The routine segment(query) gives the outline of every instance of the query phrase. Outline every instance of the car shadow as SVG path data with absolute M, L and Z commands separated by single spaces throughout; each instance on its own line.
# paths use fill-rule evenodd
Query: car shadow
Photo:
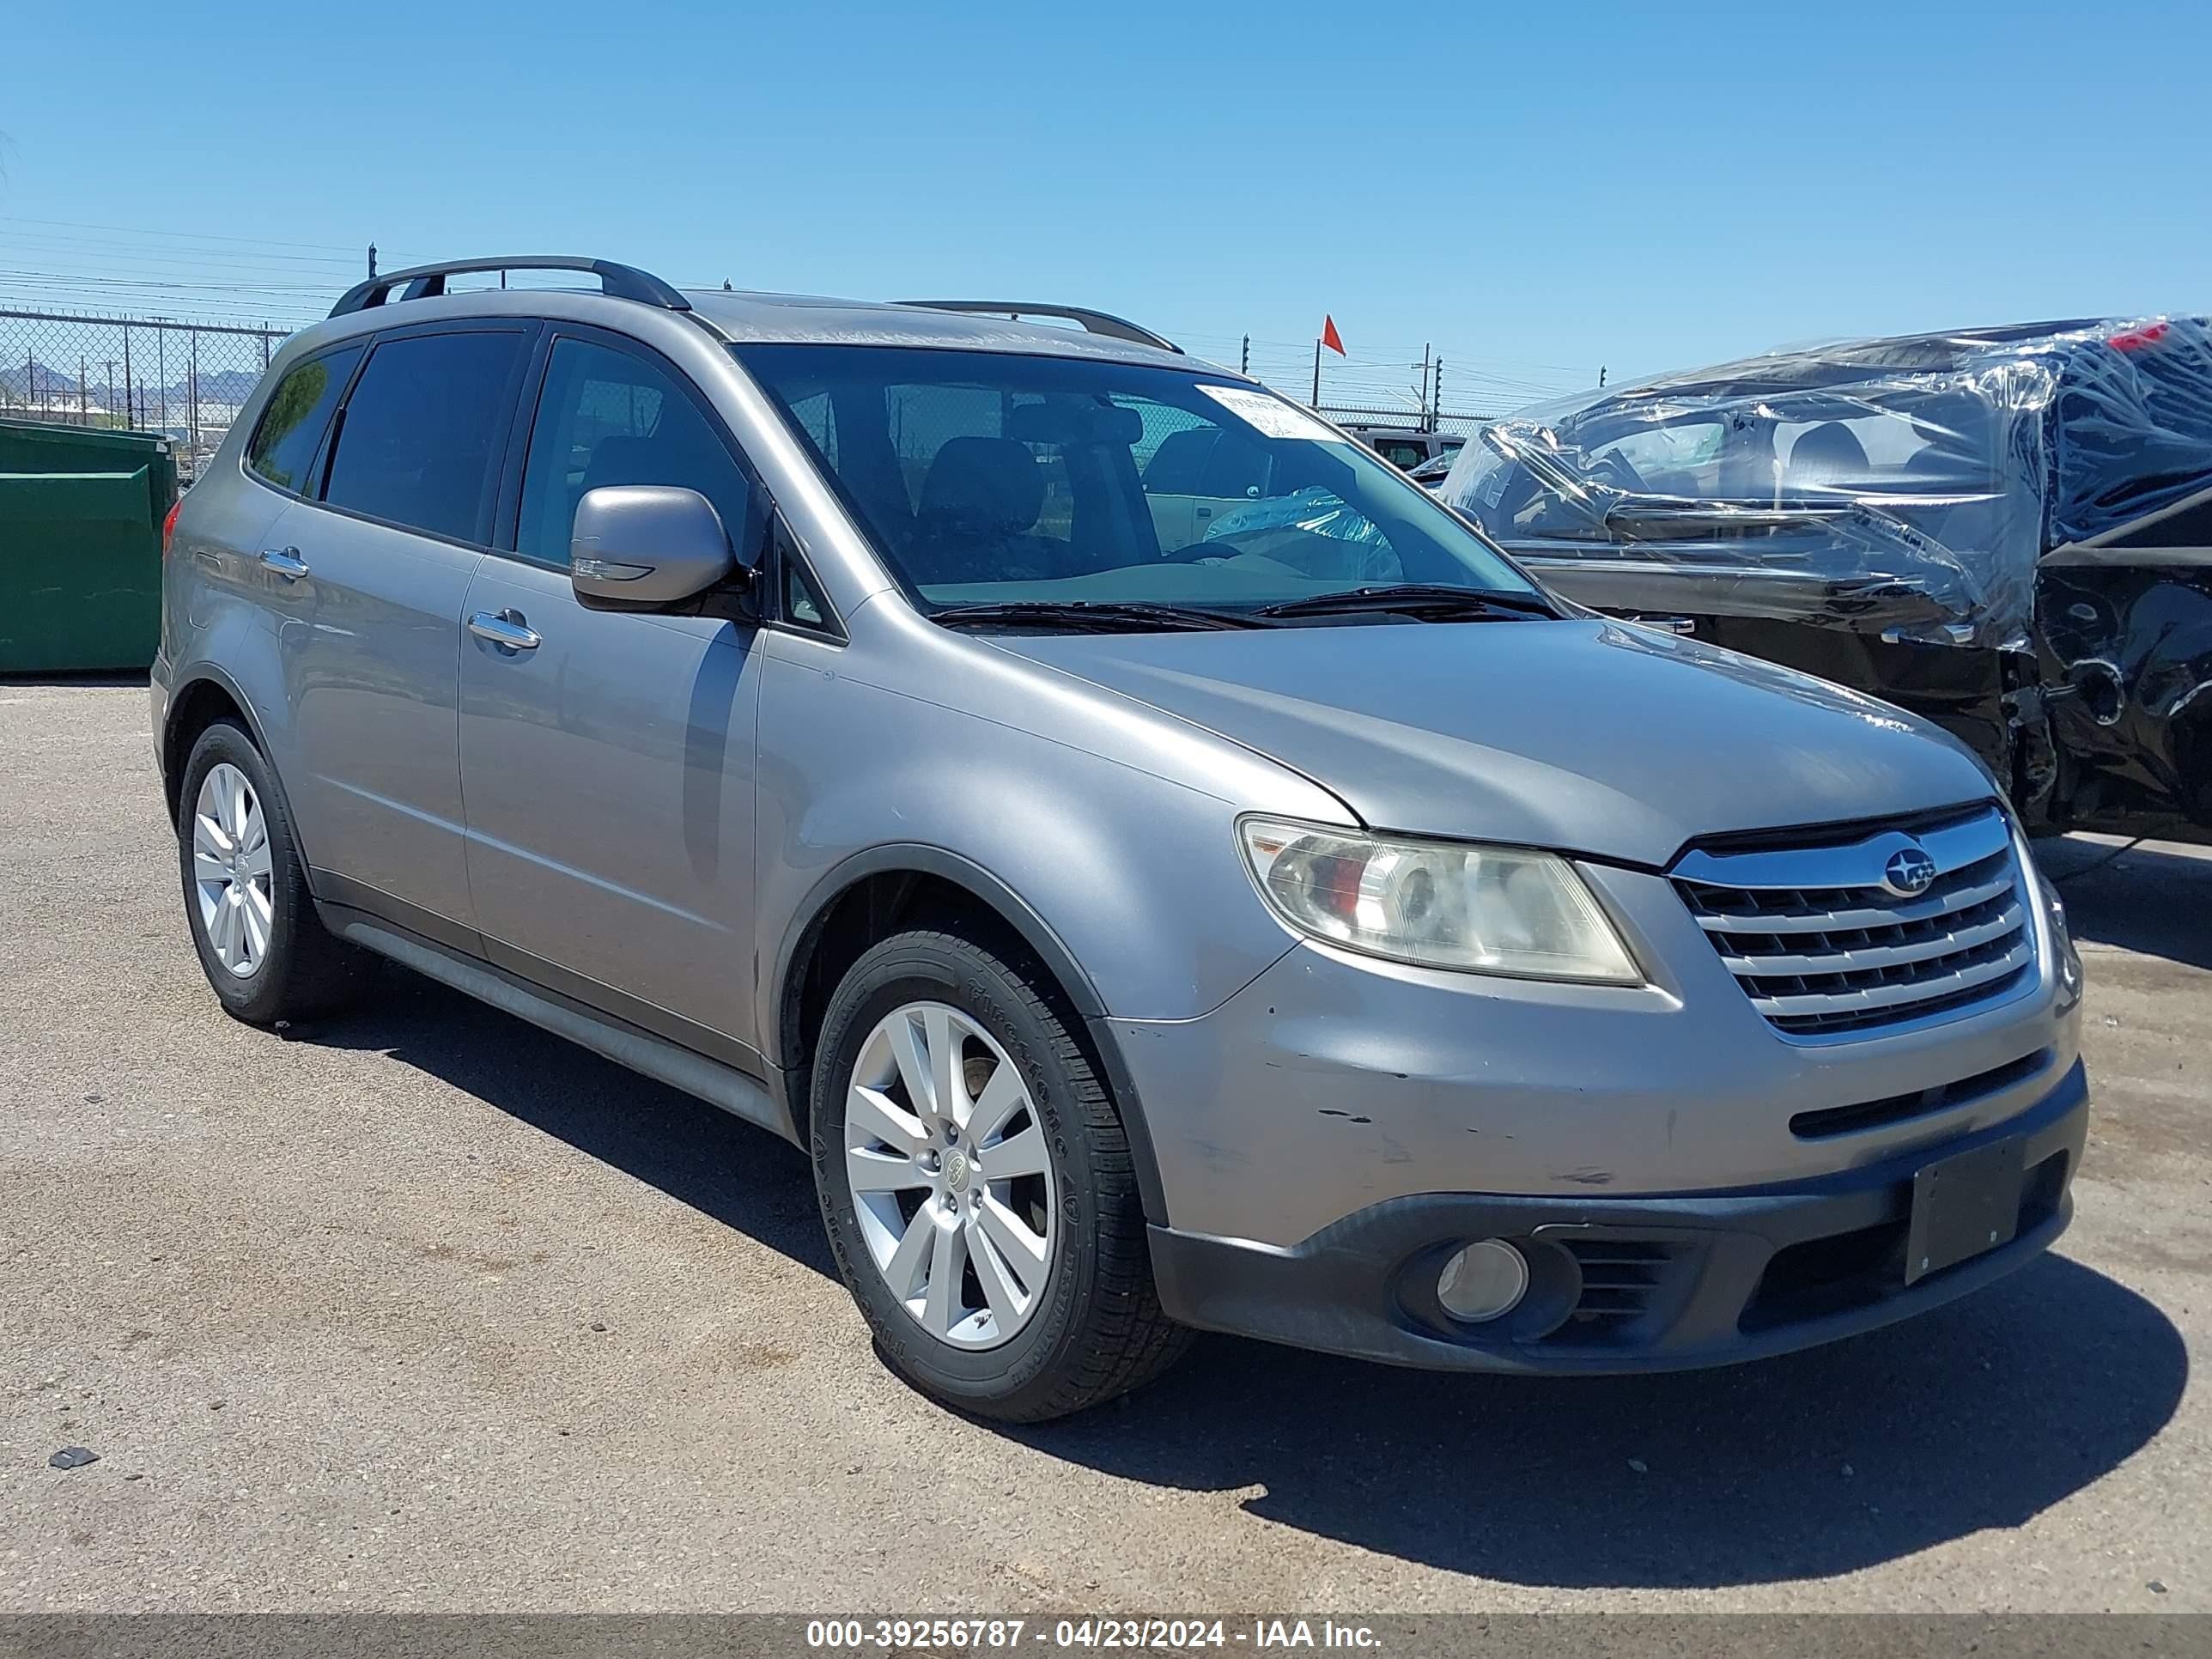
M 1241 1492 L 1251 1515 L 1436 1568 L 1559 1588 L 1717 1586 L 1844 1574 L 1990 1528 L 2015 1528 L 2124 1462 L 2172 1416 L 2188 1375 L 2183 1340 L 2156 1307 L 2103 1275 L 2056 1255 L 1947 1309 L 1824 1349 L 1723 1370 L 1639 1377 L 1539 1380 L 1407 1371 L 1210 1335 L 1171 1373 L 1140 1393 L 1071 1420 L 1002 1431 L 1039 1452 L 1126 1480 L 1178 1490 Z M 825 1277 L 834 1277 L 805 1157 L 770 1134 L 441 986 L 395 969 L 356 1013 L 289 1030 L 291 1040 L 386 1053 L 652 1186 Z
M 387 964 L 372 992 L 344 1015 L 289 1029 L 289 1038 L 328 1047 L 380 1052 L 425 1073 L 744 1233 L 826 1277 L 835 1277 L 805 1155 L 786 1141 L 690 1095 L 638 1074 L 463 994 Z
M 2212 969 L 2212 852 L 2139 845 L 2115 848 L 2072 838 L 2036 843 L 2037 860 L 2059 888 L 2075 939 Z
M 1836 1576 L 1911 1554 L 1987 1528 L 2015 1528 L 2113 1468 L 2150 1439 L 2174 1413 L 2188 1373 L 2181 1336 L 2152 1304 L 2076 1262 L 2051 1255 L 1978 1294 L 1901 1325 L 1808 1352 L 1731 1369 L 1638 1377 L 1549 1379 L 1411 1372 L 1210 1336 L 1170 1375 L 1119 1407 L 1017 1432 L 1024 1443 L 1090 1468 L 1163 1486 L 1216 1492 L 1259 1488 L 1241 1507 L 1283 1525 L 1435 1567 L 1532 1586 L 1562 1588 L 1711 1587 Z

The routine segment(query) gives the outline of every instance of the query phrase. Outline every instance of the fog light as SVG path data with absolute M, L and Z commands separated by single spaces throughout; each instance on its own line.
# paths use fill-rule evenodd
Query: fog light
M 1437 1282 L 1437 1299 L 1446 1312 L 1464 1323 L 1480 1323 L 1495 1320 L 1511 1311 L 1521 1301 L 1529 1285 L 1528 1264 L 1521 1252 L 1510 1243 L 1494 1238 L 1477 1242 L 1457 1251 L 1447 1261 Z

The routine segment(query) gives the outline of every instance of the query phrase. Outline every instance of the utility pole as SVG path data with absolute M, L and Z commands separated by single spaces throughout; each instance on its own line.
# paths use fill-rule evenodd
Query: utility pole
M 1317 412 L 1320 405 L 1322 343 L 1317 338 L 1315 343 L 1311 405 Z
M 372 242 L 368 247 L 368 276 L 373 279 L 377 276 L 378 252 L 376 245 Z
M 1436 430 L 1440 423 L 1443 398 L 1442 390 L 1443 380 L 1443 360 L 1439 356 L 1435 362 L 1431 379 L 1434 420 L 1431 430 Z
M 1425 343 L 1424 357 L 1420 366 L 1421 378 L 1419 392 L 1419 404 L 1422 411 L 1422 425 L 1424 430 L 1435 431 L 1435 423 L 1431 416 L 1431 383 L 1432 345 Z
M 1240 355 L 1240 372 L 1249 376 L 1249 356 L 1250 337 L 1247 334 L 1243 337 Z
M 1601 389 L 1605 387 L 1607 380 L 1607 368 L 1601 365 L 1598 385 Z

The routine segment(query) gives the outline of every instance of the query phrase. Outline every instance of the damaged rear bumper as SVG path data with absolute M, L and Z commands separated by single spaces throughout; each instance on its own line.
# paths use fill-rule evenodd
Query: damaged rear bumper
M 2085 1139 L 2088 1095 L 2078 1060 L 2025 1110 L 2004 1121 L 1876 1163 L 1777 1187 L 1660 1196 L 1515 1196 L 1458 1193 L 1409 1194 L 1363 1208 L 1289 1248 L 1153 1227 L 1152 1258 L 1164 1308 L 1175 1319 L 1200 1327 L 1379 1361 L 1435 1369 L 1539 1373 L 1600 1373 L 1690 1369 L 1782 1353 L 1887 1324 L 1954 1299 L 2022 1267 L 2056 1240 L 2071 1216 L 2069 1190 Z M 1906 1255 L 1918 1173 L 1934 1160 L 2016 1140 L 2020 1188 L 2011 1239 L 1908 1283 Z M 1459 1325 L 1437 1306 L 1433 1286 L 1445 1259 L 1462 1245 L 1492 1237 L 1512 1241 L 1531 1263 L 1530 1288 L 1513 1311 L 1486 1325 Z

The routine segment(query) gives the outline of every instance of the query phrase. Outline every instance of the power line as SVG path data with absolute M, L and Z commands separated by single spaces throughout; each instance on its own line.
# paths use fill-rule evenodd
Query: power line
M 174 232 L 1 215 L 0 222 L 33 224 L 112 232 L 135 236 L 155 236 L 274 247 L 289 247 L 337 253 L 352 253 L 354 249 L 331 245 L 310 244 L 274 240 L 269 239 L 233 237 L 210 233 Z
M 279 265 L 344 270 L 358 269 L 359 256 L 348 259 L 338 256 L 283 253 L 250 254 L 250 250 L 194 245 L 155 246 L 131 240 L 8 232 L 0 237 L 0 247 L 26 249 L 74 258 L 122 258 L 189 265 L 208 264 L 234 268 L 266 269 Z M 251 257 L 251 264 L 240 266 L 240 259 Z

